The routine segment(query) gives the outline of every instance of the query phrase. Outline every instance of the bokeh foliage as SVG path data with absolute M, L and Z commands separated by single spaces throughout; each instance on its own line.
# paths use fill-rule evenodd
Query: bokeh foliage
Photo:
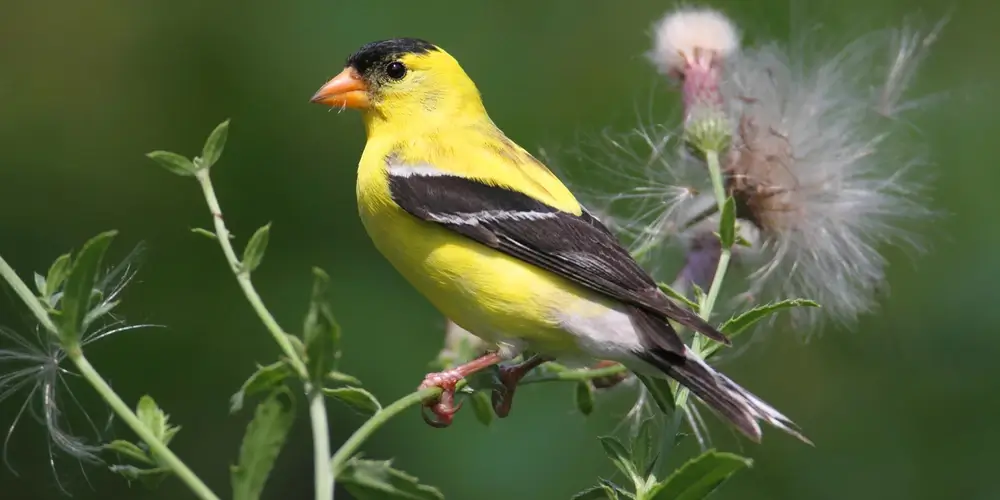
M 230 417 L 228 398 L 257 364 L 271 362 L 277 351 L 239 292 L 214 243 L 188 231 L 209 224 L 201 195 L 190 181 L 151 168 L 145 153 L 159 148 L 194 152 L 219 120 L 233 118 L 226 151 L 213 176 L 231 229 L 244 239 L 269 220 L 272 225 L 267 259 L 253 276 L 273 312 L 286 322 L 299 321 L 309 300 L 313 265 L 326 269 L 345 352 L 341 364 L 385 402 L 413 390 L 440 346 L 445 321 L 377 255 L 356 218 L 354 169 L 365 138 L 357 115 L 329 113 L 307 100 L 357 46 L 370 40 L 401 35 L 426 37 L 455 54 L 482 89 L 492 118 L 524 147 L 556 154 L 606 127 L 624 131 L 639 119 L 670 118 L 676 100 L 642 56 L 650 44 L 646 30 L 672 2 L 617 2 L 389 3 L 102 2 L 50 4 L 11 0 L 0 19 L 0 247 L 17 270 L 42 272 L 56 256 L 102 230 L 117 228 L 119 258 L 140 239 L 148 245 L 140 275 L 123 296 L 122 312 L 134 321 L 165 324 L 168 328 L 134 332 L 91 347 L 89 358 L 128 401 L 148 392 L 184 431 L 170 444 L 213 488 L 224 492 L 250 412 Z M 955 12 L 917 81 L 917 92 L 949 91 L 945 100 L 914 116 L 915 131 L 931 144 L 936 178 L 933 205 L 948 216 L 925 229 L 932 252 L 918 260 L 893 252 L 883 312 L 864 319 L 857 332 L 831 331 L 805 345 L 792 332 L 778 332 L 723 368 L 728 374 L 799 422 L 818 448 L 805 447 L 777 432 L 766 432 L 763 446 L 744 445 L 716 425 L 718 443 L 755 459 L 753 470 L 736 475 L 718 494 L 719 499 L 871 498 L 878 499 L 994 498 L 1000 489 L 991 478 L 991 451 L 1000 446 L 994 399 L 1000 313 L 992 303 L 1000 266 L 994 257 L 1000 238 L 991 214 L 1000 213 L 992 148 L 1000 109 L 1000 62 L 992 52 L 1000 38 L 992 23 L 1000 8 L 985 0 L 955 1 Z M 566 498 L 613 471 L 595 437 L 609 432 L 628 408 L 631 392 L 599 396 L 595 411 L 585 419 L 575 410 L 571 386 L 539 384 L 520 391 L 513 415 L 484 429 L 467 409 L 447 431 L 428 428 L 415 412 L 387 424 L 365 448 L 370 457 L 396 457 L 396 464 L 454 498 Z M 950 7 L 937 1 L 826 2 L 803 9 L 804 1 L 714 1 L 741 25 L 749 40 L 786 36 L 790 22 L 823 24 L 816 45 L 839 45 L 855 34 L 896 24 L 916 10 L 936 19 Z M 20 476 L 0 469 L 0 490 L 5 498 L 58 498 L 40 426 L 24 420 L 9 442 L 9 460 Z M 98 468 L 86 468 L 89 485 L 75 462 L 58 457 L 54 468 L 75 498 L 179 498 L 188 493 L 171 479 L 152 494 Z M 311 447 L 307 422 L 299 418 L 268 486 L 270 498 L 304 498 L 312 491 Z M 362 418 L 336 404 L 330 404 L 334 447 Z M 28 316 L 10 300 L 0 300 L 0 324 L 24 329 Z M 10 399 L 0 407 L 0 425 L 8 426 L 18 405 Z M 82 383 L 76 393 L 100 417 L 102 408 Z M 120 424 L 117 437 L 132 438 Z

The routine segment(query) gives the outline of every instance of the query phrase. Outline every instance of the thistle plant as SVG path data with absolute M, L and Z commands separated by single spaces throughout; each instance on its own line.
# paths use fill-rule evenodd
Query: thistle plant
M 916 246 L 916 239 L 900 222 L 930 216 L 915 197 L 921 188 L 906 175 L 920 157 L 896 158 L 888 133 L 917 102 L 901 100 L 940 24 L 925 34 L 908 28 L 870 36 L 813 66 L 789 55 L 788 49 L 774 42 L 744 49 L 734 24 L 717 10 L 683 8 L 657 21 L 651 62 L 679 91 L 683 116 L 677 127 L 666 124 L 644 126 L 624 139 L 607 135 L 597 164 L 617 182 L 603 182 L 586 203 L 624 240 L 637 259 L 657 274 L 666 293 L 735 339 L 765 324 L 771 330 L 783 314 L 800 333 L 814 333 L 825 316 L 846 323 L 874 307 L 876 287 L 883 281 L 885 262 L 879 244 L 892 240 Z M 321 268 L 312 268 L 312 293 L 300 324 L 289 330 L 268 310 L 251 277 L 264 262 L 272 224 L 263 224 L 237 251 L 210 173 L 220 164 L 229 132 L 228 119 L 212 130 L 196 157 L 156 150 L 147 156 L 169 172 L 195 181 L 204 197 L 211 226 L 192 230 L 217 245 L 239 288 L 279 350 L 273 362 L 258 367 L 229 399 L 233 414 L 253 404 L 253 416 L 231 469 L 230 498 L 245 500 L 259 499 L 301 406 L 306 407 L 313 438 L 315 499 L 332 500 L 337 482 L 355 498 L 442 499 L 443 492 L 394 467 L 392 461 L 365 458 L 360 452 L 365 442 L 388 421 L 441 394 L 438 388 L 421 389 L 385 405 L 354 376 L 341 371 L 341 331 L 326 295 L 330 279 Z M 31 314 L 30 335 L 0 327 L 0 340 L 12 346 L 0 349 L 0 403 L 25 394 L 10 433 L 27 413 L 39 416 L 47 431 L 50 463 L 59 452 L 153 487 L 169 477 L 182 481 L 196 498 L 212 500 L 220 498 L 169 446 L 186 436 L 149 394 L 139 397 L 134 408 L 116 393 L 84 355 L 93 342 L 155 325 L 130 324 L 116 313 L 123 291 L 135 275 L 136 251 L 115 267 L 106 267 L 106 253 L 118 232 L 109 230 L 90 239 L 79 250 L 59 256 L 44 273 L 34 273 L 33 288 L 0 256 L 0 276 Z M 676 383 L 633 375 L 614 362 L 598 361 L 588 368 L 572 368 L 550 361 L 534 369 L 520 384 L 563 382 L 572 386 L 571 396 L 582 416 L 598 411 L 597 393 L 619 387 L 639 389 L 626 436 L 603 435 L 598 442 L 624 480 L 601 479 L 573 499 L 705 499 L 733 474 L 752 465 L 750 459 L 712 448 L 699 405 Z M 87 417 L 97 442 L 79 437 L 64 425 L 63 392 L 80 405 L 66 383 L 68 374 L 79 374 L 133 432 L 137 441 L 100 442 L 101 425 Z M 502 384 L 498 366 L 460 382 L 459 395 L 482 425 L 496 425 L 491 396 Z M 490 346 L 449 322 L 442 349 L 432 364 L 440 371 L 477 357 Z M 330 449 L 328 397 L 368 417 L 335 451 Z M 665 468 L 686 427 L 696 436 L 702 450 L 674 471 Z M 722 345 L 685 331 L 689 349 L 710 362 L 716 362 Z M 890 61 L 876 86 L 860 76 L 883 47 Z M 664 260 L 664 249 L 681 247 L 683 259 Z M 727 277 L 745 289 L 724 296 Z M 630 140 L 649 149 L 641 153 Z

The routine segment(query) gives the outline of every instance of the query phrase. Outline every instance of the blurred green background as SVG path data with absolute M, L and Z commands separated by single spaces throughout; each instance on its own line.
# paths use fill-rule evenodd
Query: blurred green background
M 274 360 L 278 351 L 244 300 L 214 243 L 190 233 L 188 228 L 212 224 L 194 181 L 167 174 L 143 156 L 152 149 L 167 149 L 193 156 L 216 123 L 232 118 L 228 147 L 213 175 L 229 226 L 243 243 L 258 225 L 273 221 L 270 249 L 254 280 L 285 328 L 298 328 L 306 308 L 313 264 L 326 268 L 333 280 L 332 298 L 345 335 L 345 370 L 357 375 L 385 402 L 413 390 L 441 345 L 444 320 L 375 253 L 356 216 L 353 173 L 365 140 L 359 117 L 309 104 L 309 97 L 361 43 L 394 36 L 418 36 L 440 44 L 459 59 L 479 86 L 495 121 L 528 150 L 570 148 L 581 134 L 634 127 L 635 111 L 655 102 L 656 116 L 667 119 L 675 101 L 645 59 L 651 24 L 675 4 L 667 1 L 347 2 L 296 1 L 46 2 L 6 0 L 0 24 L 0 251 L 25 277 L 45 269 L 54 258 L 104 229 L 120 229 L 111 258 L 119 259 L 139 240 L 149 245 L 138 279 L 126 292 L 123 311 L 131 321 L 161 323 L 168 327 L 124 334 L 90 348 L 90 359 L 129 403 L 150 393 L 183 429 L 171 446 L 220 494 L 228 495 L 228 477 L 250 410 L 230 417 L 227 400 L 256 365 Z M 946 91 L 948 100 L 913 116 L 931 148 L 936 180 L 928 203 L 949 216 L 926 227 L 932 252 L 914 261 L 891 249 L 887 298 L 880 313 L 864 317 L 856 331 L 830 331 L 806 343 L 790 331 L 771 337 L 725 367 L 731 376 L 794 418 L 818 446 L 812 449 L 769 429 L 760 447 L 736 440 L 712 420 L 719 446 L 754 457 L 756 466 L 722 487 L 716 499 L 1000 499 L 995 474 L 1000 388 L 1000 309 L 993 304 L 1000 271 L 996 254 L 999 171 L 988 156 L 1000 131 L 998 6 L 987 0 L 956 2 L 847 0 L 809 5 L 807 22 L 818 22 L 833 46 L 871 29 L 898 25 L 904 15 L 922 11 L 930 22 L 956 8 L 911 94 Z M 563 499 L 613 472 L 594 436 L 612 432 L 630 404 L 631 390 L 606 395 L 588 419 L 574 411 L 571 386 L 539 385 L 521 390 L 512 416 L 484 429 L 466 409 L 449 430 L 431 429 L 413 410 L 387 425 L 363 449 L 369 457 L 388 458 L 454 499 Z M 60 499 L 41 426 L 26 417 L 7 443 L 12 470 L 0 467 L 0 499 Z M 57 454 L 54 469 L 73 498 L 189 498 L 187 490 L 174 479 L 152 492 Z M 267 487 L 266 498 L 310 498 L 312 486 L 311 443 L 304 409 Z M 787 37 L 796 0 L 711 1 L 736 19 L 749 41 Z M 336 403 L 330 405 L 335 448 L 359 423 L 360 419 Z M 0 302 L 0 324 L 25 331 L 24 311 L 7 294 Z M 6 430 L 23 400 L 15 397 L 0 404 L 0 430 Z M 103 415 L 89 388 L 76 380 L 72 386 L 97 419 Z M 111 435 L 132 439 L 129 430 L 117 422 Z

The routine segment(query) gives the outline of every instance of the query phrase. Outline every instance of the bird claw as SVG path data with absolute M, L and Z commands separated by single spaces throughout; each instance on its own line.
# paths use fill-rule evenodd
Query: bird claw
M 499 366 L 499 379 L 502 386 L 493 390 L 491 396 L 492 404 L 495 414 L 500 418 L 504 418 L 508 416 L 510 412 L 516 387 L 519 382 L 526 372 L 520 364 L 512 367 Z
M 444 428 L 450 426 L 454 418 L 454 414 L 461 408 L 461 404 L 455 405 L 456 386 L 464 377 L 455 370 L 428 374 L 417 390 L 421 390 L 433 387 L 442 388 L 442 393 L 438 396 L 424 402 L 421 415 L 425 422 L 429 425 L 436 428 Z M 429 416 L 425 410 L 429 411 L 434 417 Z

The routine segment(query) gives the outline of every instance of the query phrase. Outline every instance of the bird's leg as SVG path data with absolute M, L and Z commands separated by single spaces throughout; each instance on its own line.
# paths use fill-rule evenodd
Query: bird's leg
M 423 418 L 429 425 L 440 428 L 449 426 L 452 422 L 454 413 L 460 409 L 461 405 L 455 407 L 455 392 L 457 383 L 470 375 L 501 362 L 503 358 L 499 352 L 492 352 L 482 356 L 452 369 L 441 372 L 427 374 L 418 390 L 434 387 L 442 388 L 442 392 L 439 397 L 424 402 L 424 407 L 429 409 L 437 418 L 432 419 L 422 412 Z
M 492 391 L 492 400 L 494 411 L 498 417 L 503 418 L 507 416 L 511 409 L 512 402 L 516 387 L 522 378 L 528 374 L 531 370 L 555 358 L 537 354 L 523 362 L 509 367 L 501 366 L 499 375 L 503 388 Z

